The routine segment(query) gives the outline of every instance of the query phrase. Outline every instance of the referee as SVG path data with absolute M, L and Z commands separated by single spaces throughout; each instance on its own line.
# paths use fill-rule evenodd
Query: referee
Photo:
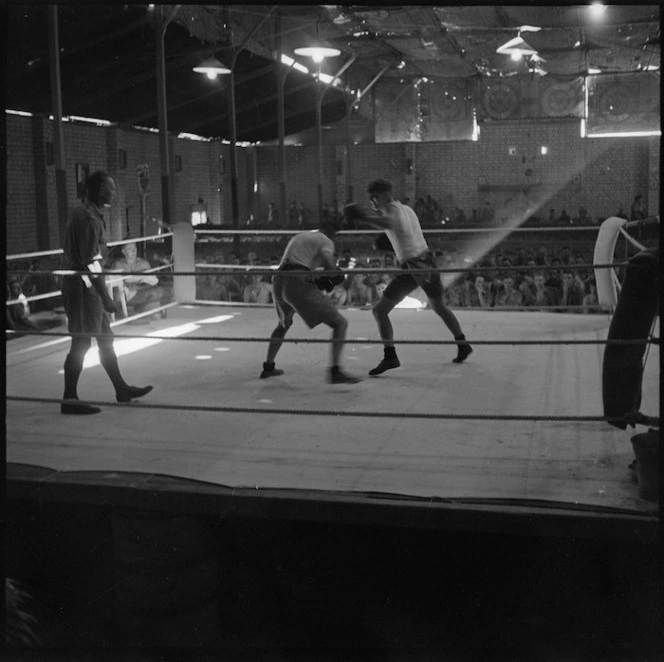
M 64 374 L 65 386 L 61 413 L 75 415 L 97 414 L 102 410 L 98 407 L 84 404 L 78 401 L 77 387 L 85 356 L 91 345 L 91 336 L 96 338 L 99 350 L 100 361 L 114 386 L 117 402 L 127 402 L 145 395 L 152 390 L 153 386 L 137 387 L 128 385 L 121 376 L 113 343 L 110 316 L 116 312 L 115 303 L 108 293 L 102 271 L 102 264 L 108 254 L 103 232 L 105 228 L 103 210 L 111 205 L 116 189 L 114 181 L 106 172 L 96 171 L 86 179 L 86 199 L 72 211 L 65 233 L 63 249 L 67 269 L 88 272 L 81 275 L 68 275 L 63 278 L 62 290 L 63 300 L 68 322 L 68 330 L 72 335 L 71 347 L 64 364 Z M 82 337 L 74 334 L 89 334 Z

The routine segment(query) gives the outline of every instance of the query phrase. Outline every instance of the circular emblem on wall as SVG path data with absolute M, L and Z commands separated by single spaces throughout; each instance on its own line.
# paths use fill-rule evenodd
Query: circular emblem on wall
M 550 85 L 541 95 L 542 109 L 545 115 L 550 116 L 568 116 L 578 113 L 578 104 L 579 100 L 573 85 L 557 83 Z
M 599 113 L 609 120 L 616 122 L 621 122 L 627 120 L 634 112 L 638 96 L 632 88 L 626 85 L 617 84 L 610 87 L 602 93 L 599 99 L 598 108 Z
M 500 83 L 492 85 L 485 90 L 482 96 L 483 104 L 485 110 L 490 117 L 494 119 L 507 119 L 515 115 L 519 101 L 516 91 L 508 85 Z

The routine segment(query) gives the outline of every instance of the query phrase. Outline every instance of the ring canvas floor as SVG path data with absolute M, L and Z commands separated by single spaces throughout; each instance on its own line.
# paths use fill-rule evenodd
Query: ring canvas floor
M 627 467 L 634 457 L 629 437 L 646 429 L 620 431 L 603 422 L 453 420 L 253 413 L 204 412 L 106 406 L 98 416 L 61 416 L 58 403 L 6 402 L 7 461 L 10 469 L 24 465 L 59 472 L 99 472 L 100 478 L 125 472 L 175 477 L 226 487 L 305 491 L 313 495 L 378 493 L 402 497 L 469 499 L 488 504 L 505 500 L 615 509 L 636 514 L 655 514 L 658 506 L 640 498 Z M 267 343 L 258 341 L 182 340 L 196 336 L 268 338 L 276 323 L 272 308 L 179 305 L 164 319 L 136 322 L 114 328 L 121 370 L 129 383 L 156 387 L 143 401 L 178 406 L 231 406 L 278 410 L 572 416 L 602 416 L 601 371 L 604 345 L 477 345 L 466 364 L 453 364 L 456 348 L 451 345 L 407 345 L 398 347 L 402 367 L 375 378 L 366 375 L 383 354 L 370 310 L 348 309 L 348 338 L 376 339 L 375 344 L 347 344 L 343 356 L 346 371 L 365 378 L 357 385 L 330 386 L 324 379 L 330 351 L 327 344 L 285 343 L 276 361 L 284 376 L 259 380 Z M 609 316 L 524 312 L 460 310 L 456 313 L 469 340 L 584 340 L 607 338 Z M 70 342 L 27 336 L 6 343 L 7 395 L 60 398 L 63 384 L 62 367 Z M 405 309 L 392 312 L 395 339 L 450 340 L 449 333 L 432 311 Z M 654 416 L 659 414 L 659 348 L 651 345 L 644 375 L 642 412 Z M 99 364 L 85 368 L 78 387 L 81 399 L 114 401 L 112 386 Z M 329 339 L 330 330 L 322 325 L 310 331 L 297 316 L 288 337 Z M 167 334 L 178 336 L 137 348 L 121 334 Z

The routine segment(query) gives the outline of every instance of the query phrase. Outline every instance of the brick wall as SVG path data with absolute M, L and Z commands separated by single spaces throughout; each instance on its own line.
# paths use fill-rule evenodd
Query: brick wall
M 455 207 L 462 207 L 468 216 L 490 199 L 497 209 L 508 199 L 525 195 L 541 206 L 540 215 L 547 217 L 549 208 L 574 214 L 582 204 L 592 216 L 611 216 L 621 207 L 627 212 L 636 193 L 643 193 L 651 213 L 658 213 L 659 189 L 659 138 L 618 138 L 582 139 L 577 121 L 556 120 L 548 122 L 484 122 L 478 142 L 396 143 L 351 146 L 351 176 L 355 200 L 366 201 L 366 183 L 380 176 L 392 181 L 397 198 L 431 195 L 452 215 Z M 88 164 L 91 170 L 107 168 L 118 184 L 118 197 L 108 216 L 109 238 L 118 240 L 129 232 L 138 236 L 140 202 L 135 167 L 145 163 L 149 164 L 151 184 L 145 216 L 162 218 L 159 135 L 131 129 L 64 123 L 68 205 L 76 205 L 75 164 Z M 44 118 L 7 115 L 7 253 L 39 250 L 46 243 L 59 248 L 55 166 L 45 164 L 45 144 L 53 141 L 52 123 Z M 215 223 L 231 224 L 230 147 L 222 143 L 185 140 L 169 137 L 173 222 L 189 219 L 189 207 L 201 197 L 207 203 L 209 218 Z M 237 147 L 239 227 L 243 227 L 251 212 L 265 219 L 269 202 L 279 203 L 279 151 L 275 146 Z M 287 207 L 293 199 L 317 212 L 318 146 L 289 146 L 285 148 Z M 325 144 L 323 156 L 323 202 L 345 201 L 345 150 Z M 120 168 L 119 152 L 126 150 L 126 168 Z M 157 225 L 147 222 L 146 234 L 154 234 Z M 258 178 L 258 192 L 254 194 L 254 172 Z M 43 239 L 44 228 L 48 228 L 48 243 Z M 541 154 L 541 146 L 547 146 L 548 154 Z M 412 174 L 408 175 L 408 160 L 412 166 Z M 218 158 L 223 157 L 223 172 Z
M 660 202 L 660 137 L 653 137 L 649 139 L 649 184 L 647 194 L 644 187 L 643 193 L 647 206 L 650 215 L 655 215 L 659 214 Z
M 38 246 L 35 180 L 35 167 L 33 155 L 33 128 L 29 118 L 5 114 L 7 159 L 6 166 L 6 195 L 7 199 L 6 232 L 6 249 L 8 254 L 24 252 Z

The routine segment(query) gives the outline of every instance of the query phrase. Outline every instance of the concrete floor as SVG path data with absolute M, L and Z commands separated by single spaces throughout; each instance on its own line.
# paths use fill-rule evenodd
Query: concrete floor
M 479 346 L 464 365 L 453 364 L 454 346 L 406 345 L 398 348 L 402 367 L 372 379 L 366 374 L 383 356 L 380 343 L 347 345 L 344 357 L 347 371 L 367 378 L 355 386 L 329 386 L 324 380 L 329 348 L 321 344 L 284 344 L 276 362 L 286 372 L 281 378 L 258 379 L 266 349 L 265 341 L 181 340 L 198 336 L 265 339 L 276 325 L 271 308 L 179 306 L 168 311 L 168 318 L 115 327 L 116 334 L 171 334 L 179 337 L 132 349 L 133 341 L 115 340 L 125 380 L 135 385 L 154 384 L 155 389 L 144 402 L 181 406 L 246 407 L 284 411 L 401 412 L 404 416 L 382 418 L 273 413 L 204 412 L 109 406 L 93 417 L 61 417 L 58 403 L 6 402 L 7 462 L 37 466 L 60 471 L 141 472 L 186 478 L 231 487 L 256 487 L 356 493 L 377 492 L 409 496 L 557 502 L 653 513 L 658 506 L 640 499 L 627 467 L 634 457 L 629 437 L 646 429 L 620 431 L 603 422 L 475 421 L 407 418 L 407 413 L 602 416 L 601 372 L 604 345 Z M 609 326 L 608 316 L 463 310 L 456 312 L 469 340 L 606 339 Z M 69 342 L 25 336 L 6 343 L 7 396 L 61 398 L 63 381 L 62 368 Z M 395 310 L 392 315 L 396 339 L 450 340 L 448 332 L 430 310 Z M 113 401 L 112 386 L 91 352 L 79 385 L 80 399 Z M 659 413 L 659 348 L 652 345 L 646 366 L 642 412 L 653 416 Z M 378 338 L 375 323 L 369 310 L 348 309 L 349 338 Z M 298 317 L 288 337 L 329 339 L 328 327 L 308 330 Z

